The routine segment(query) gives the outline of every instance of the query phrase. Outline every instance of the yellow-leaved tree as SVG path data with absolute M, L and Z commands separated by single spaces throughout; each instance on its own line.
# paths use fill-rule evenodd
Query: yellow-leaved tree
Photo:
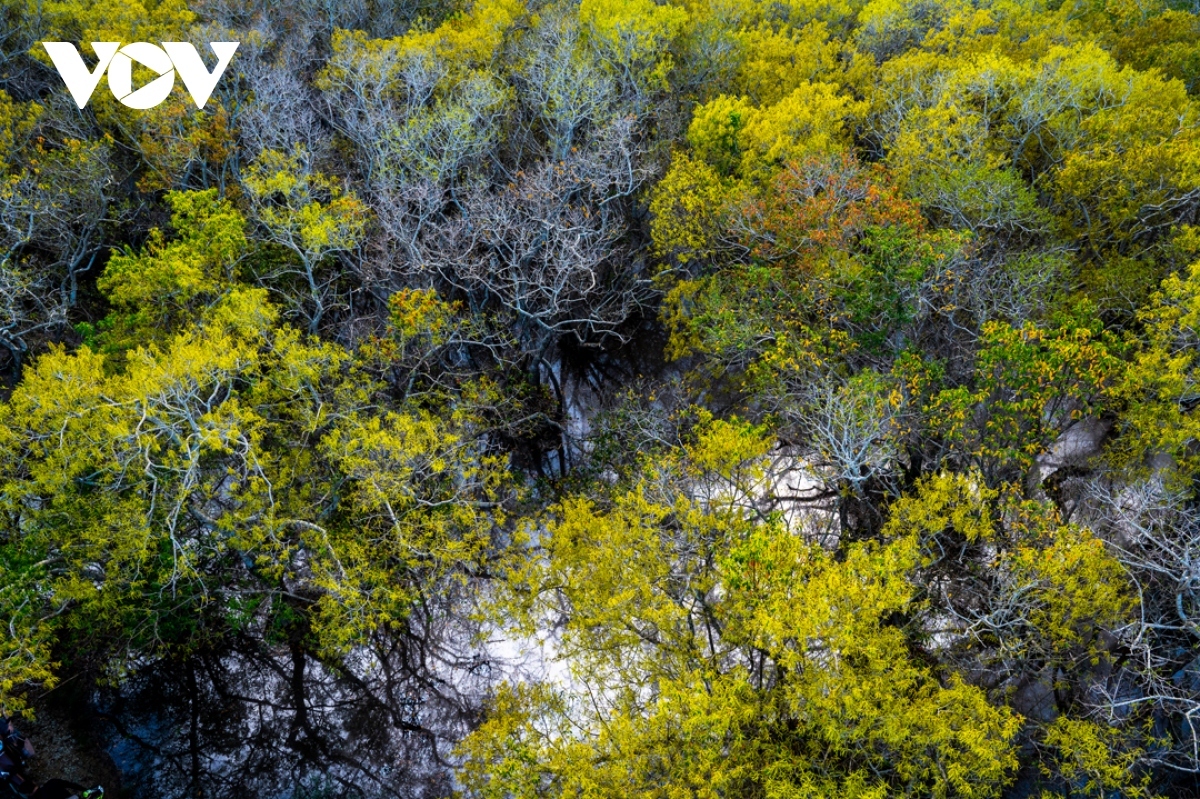
M 381 403 L 382 386 L 351 350 L 311 338 L 283 322 L 263 290 L 233 283 L 229 276 L 245 243 L 238 212 L 206 193 L 175 197 L 177 239 L 156 235 L 143 253 L 116 258 L 102 283 L 121 312 L 114 332 L 97 337 L 115 348 L 115 356 L 86 346 L 71 354 L 59 347 L 37 359 L 0 411 L 0 510 L 8 520 L 2 569 L 12 576 L 0 601 L 19 633 L 0 677 L 6 700 L 17 682 L 49 679 L 46 647 L 52 636 L 81 643 L 106 661 L 111 675 L 120 676 L 142 658 L 186 655 L 238 631 L 287 637 L 322 657 L 337 658 L 376 632 L 402 624 L 412 603 L 435 584 L 446 586 L 490 557 L 508 488 L 506 459 L 489 453 L 468 400 L 450 404 L 426 394 L 420 407 Z M 130 339 L 170 321 L 175 329 Z
M 462 744 L 464 794 L 481 797 L 756 796 L 881 797 L 897 794 L 967 797 L 1000 796 L 1016 765 L 1017 715 L 953 672 L 934 669 L 913 654 L 916 623 L 925 602 L 910 578 L 922 564 L 922 528 L 896 524 L 880 542 L 851 544 L 835 555 L 789 530 L 780 516 L 755 510 L 769 440 L 761 430 L 737 421 L 704 423 L 683 450 L 657 457 L 636 479 L 602 500 L 572 496 L 550 510 L 528 566 L 513 573 L 505 606 L 516 629 L 532 637 L 538 630 L 558 630 L 547 645 L 558 679 L 503 687 L 492 702 L 489 719 Z

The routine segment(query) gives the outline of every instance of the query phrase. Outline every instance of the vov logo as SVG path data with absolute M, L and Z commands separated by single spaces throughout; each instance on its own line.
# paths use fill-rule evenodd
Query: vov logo
M 123 46 L 118 42 L 91 42 L 99 63 L 90 72 L 75 45 L 65 42 L 42 42 L 43 45 L 79 108 L 84 109 L 107 69 L 109 89 L 116 99 L 128 107 L 136 109 L 150 109 L 162 103 L 172 90 L 177 72 L 198 108 L 203 108 L 239 46 L 239 42 L 209 42 L 218 59 L 216 67 L 210 73 L 192 44 L 181 42 L 161 42 L 162 47 L 146 42 L 135 42 Z M 132 84 L 132 70 L 134 60 L 160 75 L 136 91 Z

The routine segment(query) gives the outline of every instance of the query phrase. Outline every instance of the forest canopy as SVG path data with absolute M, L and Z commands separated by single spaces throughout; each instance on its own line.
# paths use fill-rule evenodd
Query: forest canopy
M 0 0 L 0 630 L 0 706 L 32 720 L 70 715 L 80 746 L 112 759 L 125 797 L 168 797 L 879 799 L 1193 797 L 1200 790 L 1200 5 L 1186 0 L 292 0 Z M 190 42 L 211 70 L 214 41 L 239 45 L 202 109 L 182 81 L 153 109 L 124 106 L 103 81 L 81 109 L 42 44 L 72 42 L 92 69 L 95 42 Z M 134 85 L 156 77 L 135 64 Z

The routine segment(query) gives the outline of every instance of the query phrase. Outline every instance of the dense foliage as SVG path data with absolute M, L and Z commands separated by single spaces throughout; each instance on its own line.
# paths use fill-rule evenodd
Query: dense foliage
M 1200 9 L 1179 0 L 407 0 L 0 0 L 0 625 L 0 703 L 26 715 L 65 705 L 124 772 L 124 795 L 152 797 L 814 798 L 1185 797 L 1200 794 Z M 180 82 L 160 107 L 134 111 L 100 88 L 80 111 L 40 42 L 94 42 L 191 41 L 211 65 L 210 41 L 240 41 L 234 61 L 201 111 Z

